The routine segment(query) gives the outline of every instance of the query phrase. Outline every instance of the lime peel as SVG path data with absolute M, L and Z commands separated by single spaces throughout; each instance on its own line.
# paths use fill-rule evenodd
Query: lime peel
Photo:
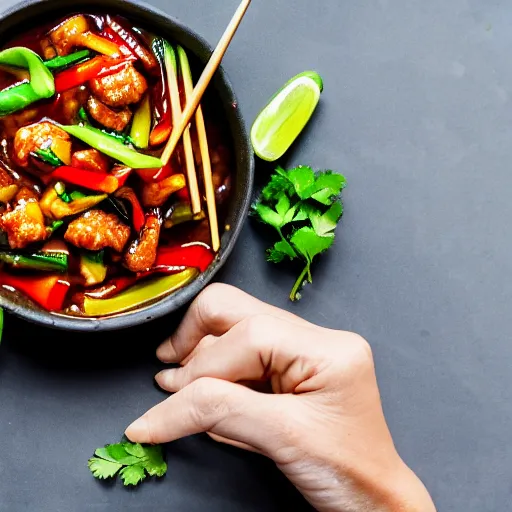
M 251 139 L 256 155 L 264 160 L 272 162 L 284 155 L 308 123 L 318 104 L 323 87 L 323 81 L 319 74 L 313 71 L 306 71 L 292 78 L 273 96 L 254 122 L 251 131 Z

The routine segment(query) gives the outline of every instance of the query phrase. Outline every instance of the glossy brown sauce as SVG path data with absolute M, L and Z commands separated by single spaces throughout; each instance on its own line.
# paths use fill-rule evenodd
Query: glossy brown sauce
M 40 195 L 47 187 L 38 177 L 39 171 L 33 168 L 25 169 L 19 166 L 13 156 L 13 143 L 16 132 L 19 128 L 48 119 L 63 124 L 76 124 L 76 108 L 69 108 L 72 101 L 83 107 L 89 95 L 88 86 L 84 86 L 59 94 L 48 100 L 39 101 L 22 111 L 0 119 L 0 166 L 6 169 L 18 184 L 28 186 Z M 222 227 L 227 203 L 230 196 L 234 161 L 230 137 L 214 94 L 210 92 L 203 106 L 204 110 L 218 205 L 220 226 Z M 160 246 L 178 246 L 185 243 L 200 242 L 210 245 L 210 234 L 207 220 L 190 222 L 161 231 Z M 67 242 L 70 253 L 69 271 L 62 277 L 72 284 L 61 313 L 80 314 L 85 289 L 84 280 L 79 269 L 79 250 Z M 44 59 L 41 42 L 49 31 L 61 22 L 50 25 L 46 25 L 21 35 L 2 49 L 18 46 L 29 48 L 37 53 Z M 117 276 L 127 276 L 132 274 L 121 264 L 120 255 L 106 249 L 106 260 L 108 272 L 104 285 Z M 152 95 L 165 97 L 163 89 L 165 82 L 160 74 L 152 76 L 144 72 Z M 150 50 L 152 35 L 134 27 L 126 19 L 115 17 L 115 21 L 135 32 L 141 42 Z M 86 15 L 94 32 L 101 33 L 107 18 L 101 15 Z M 197 174 L 202 188 L 202 171 L 198 141 L 194 130 L 192 130 L 192 138 L 196 160 Z M 0 70 L 0 90 L 14 85 L 18 82 L 12 75 Z M 178 148 L 172 165 L 181 173 L 186 174 L 182 148 Z M 143 181 L 133 172 L 126 184 L 138 192 Z M 16 274 L 27 274 L 27 271 L 14 270 L 5 265 L 1 271 Z M 73 152 L 88 148 L 73 138 Z M 62 240 L 65 229 L 60 229 L 51 239 Z M 157 156 L 161 155 L 162 147 L 157 150 L 143 152 Z M 40 249 L 41 245 L 34 244 L 27 248 L 28 252 Z M 116 213 L 110 206 L 102 203 L 101 208 L 109 212 Z M 169 203 L 159 209 L 162 216 L 169 208 Z M 0 206 L 0 215 L 5 211 L 6 206 Z M 154 103 L 153 108 L 157 108 L 156 117 L 159 117 L 158 107 Z M 5 244 L 0 250 L 8 250 Z M 133 232 L 131 241 L 137 236 Z M 136 65 L 141 72 L 143 67 Z

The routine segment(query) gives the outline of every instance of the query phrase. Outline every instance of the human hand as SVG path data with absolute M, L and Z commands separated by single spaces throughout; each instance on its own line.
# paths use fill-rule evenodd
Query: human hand
M 208 287 L 194 302 L 176 333 L 158 349 L 157 355 L 165 363 L 181 363 L 181 368 L 166 370 L 155 376 L 162 389 L 176 393 L 128 427 L 126 434 L 131 441 L 145 443 L 165 443 L 205 431 L 216 440 L 270 457 L 312 505 L 319 511 L 340 512 L 431 512 L 436 510 L 424 486 L 400 458 L 395 448 L 383 414 L 371 351 L 366 341 L 355 334 L 321 328 L 279 309 L 263 303 L 235 288 L 219 284 Z M 267 384 L 273 393 L 255 391 Z

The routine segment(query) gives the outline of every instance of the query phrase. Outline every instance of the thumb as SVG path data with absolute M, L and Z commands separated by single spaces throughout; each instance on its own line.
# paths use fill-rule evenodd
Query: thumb
M 288 397 L 281 395 L 272 395 L 259 393 L 238 384 L 211 378 L 200 378 L 150 410 L 126 429 L 126 436 L 133 442 L 159 444 L 173 441 L 191 435 L 207 432 L 215 439 L 262 453 L 270 456 L 278 451 L 281 446 L 282 438 L 279 433 L 286 430 L 282 424 L 289 417 L 284 410 Z

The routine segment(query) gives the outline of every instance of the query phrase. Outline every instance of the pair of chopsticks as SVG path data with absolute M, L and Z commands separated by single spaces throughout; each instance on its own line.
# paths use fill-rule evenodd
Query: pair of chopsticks
M 230 23 L 219 42 L 194 89 L 191 80 L 184 79 L 186 105 L 182 113 L 177 81 L 172 70 L 168 70 L 168 76 L 171 89 L 171 102 L 179 107 L 173 109 L 173 130 L 161 158 L 166 166 L 183 136 L 183 140 L 187 171 L 187 179 L 190 192 L 193 214 L 201 213 L 201 202 L 195 166 L 190 133 L 190 123 L 194 114 L 203 167 L 203 178 L 205 189 L 212 244 L 212 248 L 216 253 L 220 248 L 220 238 L 217 211 L 210 156 L 204 118 L 200 104 L 206 90 L 219 66 L 252 0 L 242 0 Z M 177 102 L 172 100 L 173 93 L 178 98 Z

